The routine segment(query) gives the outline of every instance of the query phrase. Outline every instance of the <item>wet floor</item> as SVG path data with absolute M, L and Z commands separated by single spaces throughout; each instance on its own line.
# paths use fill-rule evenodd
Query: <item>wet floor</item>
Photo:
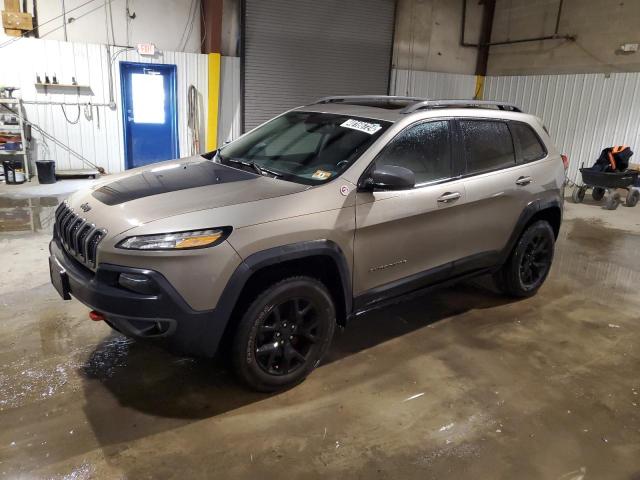
M 105 324 L 88 321 L 86 306 L 60 300 L 48 281 L 46 256 L 53 200 L 32 199 L 30 204 L 14 204 L 0 198 L 0 212 L 11 211 L 15 221 L 0 238 L 0 477 L 21 479 L 156 478 L 398 478 L 584 479 L 640 479 L 640 235 L 610 228 L 594 220 L 575 218 L 564 223 L 551 276 L 536 298 L 514 302 L 495 293 L 485 278 L 359 317 L 347 330 L 338 332 L 328 360 L 301 385 L 286 392 L 270 396 L 248 392 L 239 387 L 223 366 L 207 361 L 176 357 L 112 333 Z

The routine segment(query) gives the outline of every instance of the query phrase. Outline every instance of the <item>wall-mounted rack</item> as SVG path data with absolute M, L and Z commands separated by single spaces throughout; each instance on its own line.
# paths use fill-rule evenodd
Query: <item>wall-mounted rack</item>
M 53 83 L 35 83 L 36 90 L 40 93 L 45 93 L 72 94 L 74 93 L 80 95 L 93 95 L 91 87 L 87 85 L 81 85 Z

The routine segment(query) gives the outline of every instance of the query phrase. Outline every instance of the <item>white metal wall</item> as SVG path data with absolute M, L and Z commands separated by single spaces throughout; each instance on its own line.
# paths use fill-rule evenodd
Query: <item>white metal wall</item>
M 220 99 L 218 135 L 218 145 L 224 145 L 224 143 L 236 139 L 241 133 L 241 78 L 240 57 L 222 57 L 221 66 Z
M 111 56 L 115 56 L 113 63 L 114 95 L 116 110 L 107 106 L 93 107 L 93 120 L 85 118 L 83 106 L 77 124 L 71 124 L 66 121 L 60 105 L 25 105 L 27 118 L 86 158 L 103 167 L 111 174 L 124 169 L 123 125 L 121 106 L 119 61 L 175 64 L 177 69 L 178 128 L 181 157 L 188 155 L 190 142 L 187 126 L 187 87 L 193 83 L 199 93 L 201 146 L 205 144 L 205 130 L 207 110 L 208 62 L 206 55 L 163 51 L 155 57 L 141 57 L 135 51 L 127 50 L 115 55 L 120 49 L 113 46 L 109 54 L 105 45 L 73 43 L 50 40 L 22 39 L 0 49 L 0 85 L 21 87 L 17 95 L 26 100 L 65 102 L 88 102 L 103 104 L 109 103 L 108 76 L 108 64 Z M 35 146 L 30 155 L 32 159 L 54 159 L 58 170 L 84 168 L 81 161 L 53 143 L 44 141 L 38 133 L 34 131 Z M 43 82 L 45 71 L 50 77 L 55 73 L 60 83 L 71 83 L 72 75 L 80 85 L 90 85 L 93 95 L 38 93 L 35 88 L 36 74 L 40 75 Z M 68 119 L 75 122 L 78 112 L 75 106 L 65 106 Z
M 640 157 L 640 73 L 635 73 L 516 76 L 487 77 L 485 83 L 484 98 L 511 102 L 516 104 L 524 110 L 541 118 L 548 128 L 558 148 L 569 155 L 570 163 L 568 178 L 573 181 L 579 180 L 579 168 L 582 162 L 590 166 L 604 147 L 620 144 L 630 145 Z
M 458 74 L 398 69 L 393 69 L 391 74 L 389 91 L 391 95 L 403 95 L 414 96 L 437 99 L 469 99 L 474 97 L 476 81 L 474 75 Z

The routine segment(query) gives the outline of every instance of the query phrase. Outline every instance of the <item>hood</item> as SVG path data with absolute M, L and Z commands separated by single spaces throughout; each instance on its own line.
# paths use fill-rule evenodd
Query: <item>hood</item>
M 307 185 L 303 185 L 276 179 L 229 167 L 201 157 L 194 157 L 187 159 L 160 163 L 119 175 L 111 181 L 107 179 L 97 184 L 90 190 L 74 194 L 69 200 L 69 204 L 77 211 L 84 211 L 83 216 L 97 225 L 110 224 L 113 233 L 156 220 L 190 212 L 246 203 L 296 193 L 311 188 Z

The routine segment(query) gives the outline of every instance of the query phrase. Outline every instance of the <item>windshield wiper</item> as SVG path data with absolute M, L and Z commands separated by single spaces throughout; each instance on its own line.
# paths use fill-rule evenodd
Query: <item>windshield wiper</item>
M 255 161 L 246 162 L 244 161 L 223 157 L 218 153 L 219 158 L 224 162 L 227 162 L 241 165 L 244 167 L 248 167 L 260 175 L 264 175 L 266 174 L 270 175 L 274 177 L 279 177 L 283 175 L 283 174 L 260 166 L 255 163 Z
M 279 177 L 283 175 L 283 173 L 268 169 L 258 165 L 253 161 L 252 162 L 248 162 L 248 165 L 252 167 L 254 170 L 263 175 L 264 175 L 264 173 L 271 175 L 274 177 Z

